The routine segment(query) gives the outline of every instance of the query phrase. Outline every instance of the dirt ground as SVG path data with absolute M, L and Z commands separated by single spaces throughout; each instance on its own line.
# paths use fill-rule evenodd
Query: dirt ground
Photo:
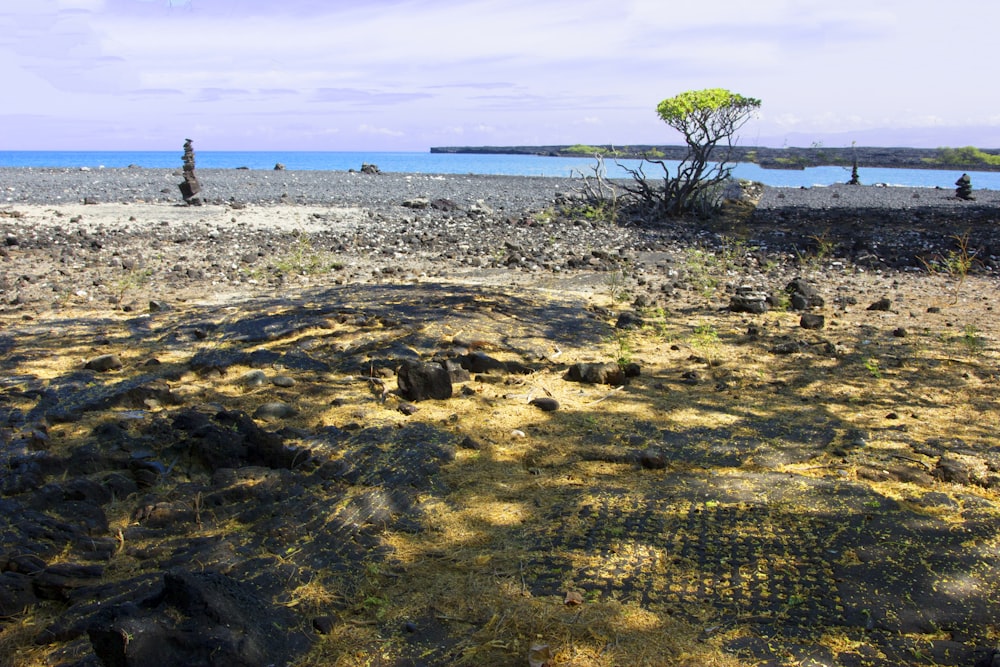
M 314 491 L 302 470 L 280 483 L 306 485 L 310 496 L 274 496 L 275 508 L 292 526 L 235 521 L 229 509 L 201 510 L 199 488 L 210 476 L 198 463 L 179 457 L 156 487 L 106 506 L 109 536 L 122 542 L 105 567 L 106 580 L 162 570 L 163 533 L 124 537 L 150 496 L 194 507 L 195 515 L 171 525 L 170 539 L 225 538 L 244 559 L 296 570 L 273 600 L 300 615 L 312 648 L 287 660 L 294 665 L 971 665 L 1000 643 L 1000 319 L 994 309 L 998 284 L 995 276 L 863 269 L 821 251 L 748 272 L 740 260 L 754 249 L 694 250 L 666 264 L 652 254 L 610 270 L 554 274 L 465 268 L 446 271 L 405 259 L 390 274 L 373 274 L 370 258 L 313 252 L 294 241 L 274 252 L 285 260 L 282 282 L 223 283 L 209 272 L 173 284 L 123 270 L 97 283 L 59 283 L 49 300 L 11 301 L 14 285 L 34 295 L 19 276 L 73 274 L 71 263 L 10 244 L 1 268 L 9 289 L 0 317 L 0 408 L 30 417 L 4 426 L 5 447 L 31 428 L 45 430 L 44 449 L 68 457 L 111 421 L 134 433 L 182 409 L 242 411 L 321 462 L 345 461 L 364 445 L 380 453 L 349 487 Z M 66 613 L 68 602 L 46 601 L 0 623 L 0 665 L 71 664 L 88 656 L 85 639 L 38 644 L 37 633 Z M 398 395 L 395 369 L 401 359 L 455 358 L 475 353 L 510 364 L 507 370 L 478 371 L 455 383 L 453 397 L 410 402 Z M 365 549 L 344 558 L 319 515 L 339 512 L 358 496 L 410 488 L 408 506 L 391 508 Z M 62 420 L 57 409 L 33 421 L 41 395 L 104 353 L 119 356 L 121 367 L 89 377 L 90 386 L 69 395 L 83 406 Z M 793 277 L 804 277 L 823 295 L 823 328 L 807 329 L 781 293 Z M 138 406 L 90 399 L 87 393 L 152 377 L 167 384 L 171 401 L 147 398 Z M 581 363 L 636 364 L 641 372 L 626 383 L 588 384 L 566 379 L 570 366 Z M 735 282 L 750 282 L 779 297 L 765 314 L 735 313 L 729 307 Z M 415 448 L 432 443 L 449 449 L 430 479 L 416 480 Z M 194 263 L 190 244 L 157 244 L 163 266 Z M 284 207 L 296 230 L 311 212 Z M 668 293 L 669 266 L 684 268 Z M 119 256 L 148 253 L 139 240 Z M 247 384 L 253 371 L 264 371 L 265 383 Z M 276 414 L 259 409 L 277 404 L 291 407 Z M 71 548 L 48 561 L 74 560 Z

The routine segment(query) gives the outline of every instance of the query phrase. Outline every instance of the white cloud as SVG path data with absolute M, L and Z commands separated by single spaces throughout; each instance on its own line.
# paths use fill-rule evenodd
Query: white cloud
M 298 0 L 19 0 L 0 9 L 0 76 L 21 93 L 1 111 L 73 120 L 104 119 L 121 127 L 152 127 L 188 113 L 227 120 L 205 122 L 206 131 L 222 132 L 223 125 L 257 127 L 261 116 L 275 119 L 271 131 L 297 138 L 323 131 L 330 119 L 365 136 L 414 141 L 455 136 L 455 128 L 464 128 L 469 138 L 489 135 L 496 142 L 526 143 L 535 136 L 543 143 L 577 142 L 584 126 L 594 142 L 640 143 L 668 140 L 669 132 L 653 113 L 656 101 L 687 89 L 720 86 L 763 99 L 763 112 L 745 133 L 834 130 L 913 124 L 997 123 L 1000 93 L 982 80 L 982 64 L 991 61 L 992 30 L 1000 18 L 1000 4 L 975 7 L 972 19 L 931 0 L 768 0 L 665 4 L 660 0 L 623 0 L 610 10 L 605 0 L 575 0 L 570 10 L 562 0 L 372 0 L 366 4 Z M 947 91 L 928 95 L 928 81 L 939 82 Z
M 404 132 L 387 128 L 374 126 L 367 124 L 360 124 L 357 129 L 358 132 L 364 134 L 369 134 L 396 137 L 404 136 Z

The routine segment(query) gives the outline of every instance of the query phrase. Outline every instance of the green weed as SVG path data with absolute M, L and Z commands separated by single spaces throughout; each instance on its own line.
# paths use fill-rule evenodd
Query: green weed
M 719 266 L 719 260 L 715 254 L 699 248 L 693 248 L 687 251 L 684 264 L 689 280 L 706 299 L 710 299 L 716 292 L 720 283 L 718 276 Z
M 929 259 L 919 258 L 929 273 L 940 273 L 948 276 L 954 283 L 953 301 L 957 302 L 962 287 L 969 273 L 975 264 L 977 251 L 970 248 L 969 233 L 951 236 L 957 246 L 943 254 L 938 254 Z
M 970 324 L 964 328 L 960 340 L 962 344 L 970 354 L 977 355 L 981 354 L 985 348 L 985 340 L 979 331 L 975 326 Z
M 613 347 L 614 362 L 624 371 L 628 365 L 632 363 L 633 359 L 632 354 L 632 343 L 628 332 L 622 329 L 616 328 L 611 337 L 611 342 Z
M 343 264 L 334 260 L 331 252 L 314 249 L 311 239 L 305 234 L 299 233 L 294 244 L 274 264 L 275 269 L 282 273 L 300 275 L 315 275 L 342 268 Z
M 152 268 L 146 268 L 140 269 L 136 268 L 131 270 L 114 282 L 112 287 L 116 301 L 116 305 L 120 307 L 128 293 L 138 289 L 148 283 L 152 276 L 153 272 Z
M 616 302 L 623 301 L 628 299 L 628 295 L 624 288 L 625 288 L 626 279 L 623 271 L 612 271 L 607 276 L 604 282 L 608 290 L 609 296 L 612 302 Z

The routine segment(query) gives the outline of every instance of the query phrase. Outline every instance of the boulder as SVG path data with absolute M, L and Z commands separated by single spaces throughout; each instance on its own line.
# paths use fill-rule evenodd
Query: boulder
M 559 409 L 559 404 L 556 399 L 549 397 L 536 397 L 531 400 L 530 404 L 545 412 L 552 412 Z
M 128 603 L 108 608 L 99 614 L 87 631 L 93 650 L 103 665 L 150 667 L 173 665 L 239 665 L 243 667 L 261 667 L 292 662 L 292 658 L 306 650 L 308 642 L 303 633 L 296 631 L 296 619 L 291 611 L 267 602 L 249 585 L 215 572 L 192 572 L 178 570 L 165 573 L 162 588 L 140 604 Z
M 93 358 L 86 362 L 85 368 L 98 372 L 106 372 L 114 370 L 118 370 L 123 367 L 123 363 L 117 355 L 113 354 L 105 354 Z
M 813 308 L 820 308 L 825 305 L 825 301 L 814 285 L 801 277 L 797 277 L 787 284 L 785 291 L 790 295 L 791 305 L 794 310 L 807 310 Z
M 37 603 L 37 599 L 34 594 L 31 578 L 24 574 L 8 571 L 0 573 L 0 620 L 9 618 L 20 614 Z
M 408 401 L 417 402 L 427 399 L 446 399 L 451 398 L 453 391 L 451 377 L 446 369 L 441 364 L 423 362 L 411 360 L 404 360 L 397 370 L 397 381 L 400 394 Z
M 533 369 L 525 365 L 515 361 L 503 361 L 477 351 L 475 351 L 461 356 L 457 359 L 462 368 L 471 373 L 488 373 L 494 371 L 524 375 L 532 373 Z
M 888 297 L 884 297 L 874 302 L 867 307 L 867 310 L 872 311 L 889 311 L 891 308 L 891 301 Z
M 401 205 L 406 208 L 419 210 L 428 208 L 431 204 L 430 200 L 424 197 L 416 197 L 410 199 L 404 200 Z
M 735 313 L 742 313 L 761 314 L 767 312 L 769 306 L 767 296 L 764 292 L 759 291 L 752 287 L 748 286 L 741 286 L 736 288 L 735 292 L 730 299 L 729 310 Z
M 616 363 L 611 362 L 603 363 L 585 363 L 581 362 L 570 366 L 565 376 L 565 380 L 593 384 L 602 384 L 619 385 L 624 383 L 628 378 L 637 377 L 642 373 L 638 364 L 630 363 L 623 367 Z
M 800 327 L 804 329 L 815 330 L 824 328 L 825 324 L 825 318 L 823 315 L 810 313 L 802 313 L 800 320 Z
M 629 311 L 625 311 L 620 314 L 617 319 L 615 325 L 615 329 L 637 329 L 642 327 L 645 323 L 642 317 L 637 313 Z

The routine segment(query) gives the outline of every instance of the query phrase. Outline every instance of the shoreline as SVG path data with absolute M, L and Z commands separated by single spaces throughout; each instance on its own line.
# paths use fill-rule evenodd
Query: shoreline
M 550 207 L 559 195 L 581 190 L 581 179 L 564 177 L 385 172 L 374 176 L 351 171 L 199 169 L 197 173 L 206 203 L 321 205 L 383 209 L 412 198 L 443 199 L 453 201 L 461 207 L 480 203 L 494 210 L 519 212 Z M 177 185 L 182 180 L 181 169 L 139 168 L 112 168 L 92 170 L 61 168 L 0 168 L 0 208 L 20 204 L 69 204 L 90 201 L 101 203 L 183 203 Z M 804 187 L 765 186 L 761 207 L 875 208 L 952 207 L 968 209 L 1000 206 L 1000 190 L 975 189 L 976 201 L 957 201 L 953 189 L 925 187 L 868 185 L 854 186 L 837 183 L 822 186 Z
M 819 145 L 810 147 L 791 147 L 735 146 L 731 148 L 733 162 L 756 164 L 764 169 L 783 170 L 796 170 L 811 167 L 831 166 L 850 167 L 857 161 L 858 166 L 866 168 L 915 169 L 953 169 L 969 171 L 1000 171 L 1000 164 L 993 165 L 983 162 L 955 162 L 942 159 L 943 148 L 876 147 L 828 147 Z M 599 145 L 481 146 L 460 146 L 430 147 L 430 153 L 458 154 L 533 155 L 548 157 L 591 157 L 596 153 L 614 155 L 622 159 L 641 159 L 648 155 L 655 155 L 657 159 L 680 160 L 686 156 L 689 148 L 677 145 L 641 144 L 619 146 Z M 1000 148 L 983 149 L 981 153 L 989 159 L 1000 154 Z

